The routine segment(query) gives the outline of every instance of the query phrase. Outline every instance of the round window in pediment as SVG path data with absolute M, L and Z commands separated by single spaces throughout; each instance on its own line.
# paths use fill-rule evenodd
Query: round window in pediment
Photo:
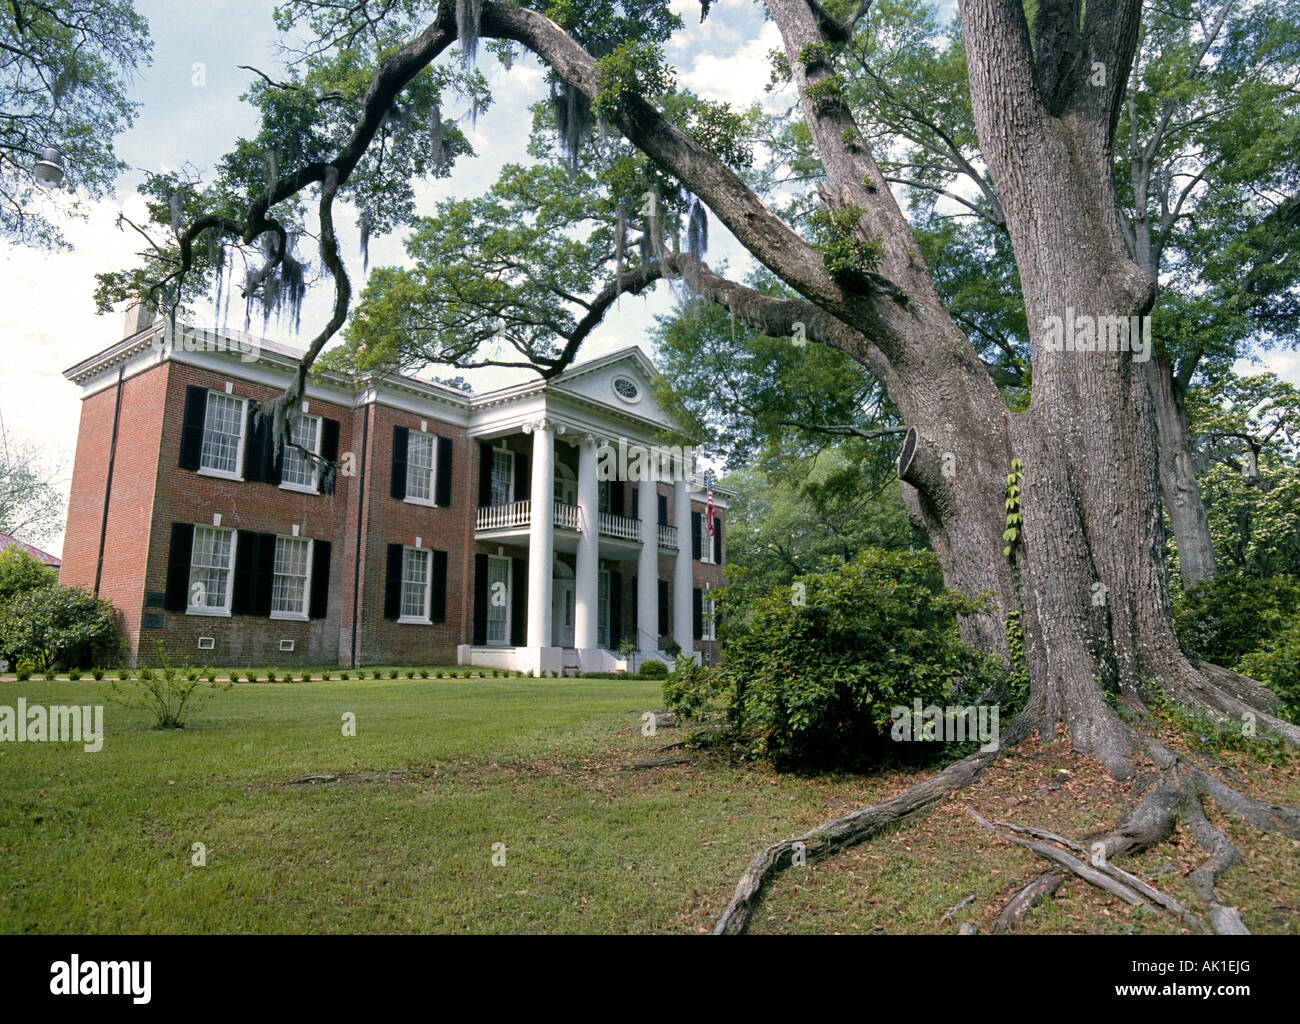
M 621 375 L 614 378 L 612 385 L 615 392 L 620 398 L 627 402 L 637 402 L 641 396 L 641 391 L 637 383 L 630 377 Z

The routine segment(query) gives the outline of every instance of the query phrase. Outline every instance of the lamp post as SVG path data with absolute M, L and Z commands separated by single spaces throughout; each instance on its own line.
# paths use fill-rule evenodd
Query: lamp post
M 44 148 L 40 158 L 36 163 L 34 169 L 34 175 L 37 181 L 52 187 L 58 185 L 62 182 L 65 173 L 62 154 L 57 148 L 50 146 Z

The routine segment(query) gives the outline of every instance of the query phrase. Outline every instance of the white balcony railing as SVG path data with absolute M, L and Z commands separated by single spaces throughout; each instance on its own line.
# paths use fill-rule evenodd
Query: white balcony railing
M 521 501 L 505 505 L 478 507 L 476 530 L 491 530 L 515 528 L 529 525 L 531 501 Z
M 600 534 L 630 541 L 639 541 L 641 537 L 639 520 L 611 513 L 600 513 L 599 519 L 600 523 L 599 529 Z
M 499 506 L 485 506 L 477 508 L 476 530 L 483 531 L 520 528 L 529 526 L 531 519 L 531 501 L 521 501 Z M 579 530 L 579 510 L 577 506 L 559 503 L 554 503 L 553 524 L 556 528 Z
M 577 531 L 580 527 L 579 507 L 558 502 L 554 504 L 553 523 L 555 527 Z
M 661 547 L 672 548 L 678 548 L 677 533 L 677 527 L 660 524 L 658 526 L 659 544 Z

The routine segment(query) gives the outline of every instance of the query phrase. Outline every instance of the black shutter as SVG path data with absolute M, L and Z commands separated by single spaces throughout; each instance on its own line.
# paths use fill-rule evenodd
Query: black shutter
M 623 481 L 616 480 L 611 482 L 610 486 L 611 490 L 610 495 L 610 511 L 614 514 L 621 516 L 625 515 L 625 489 Z
M 658 582 L 658 632 L 660 636 L 667 635 L 671 632 L 669 600 L 669 581 L 660 578 Z
M 631 517 L 635 519 L 639 517 L 639 498 L 640 488 L 638 487 L 632 490 L 632 510 Z
M 330 418 L 321 418 L 321 447 L 320 454 L 323 459 L 330 462 L 337 462 L 339 454 L 340 430 L 340 421 Z
M 693 588 L 693 634 L 695 639 L 702 639 L 703 631 L 703 591 L 699 588 Z
M 446 618 L 447 576 L 448 556 L 446 551 L 434 550 L 432 556 L 432 574 L 431 621 L 436 622 L 444 622 Z
M 517 647 L 526 646 L 527 626 L 527 604 L 528 584 L 526 559 L 514 558 L 512 562 L 511 595 L 511 620 L 510 645 Z
M 309 618 L 322 619 L 327 616 L 328 608 L 331 550 L 331 542 L 317 540 L 313 542 L 311 586 L 309 605 Z
M 616 649 L 623 638 L 622 605 L 622 574 L 611 570 L 609 595 L 610 603 L 610 647 Z
M 493 461 L 492 449 L 489 443 L 480 441 L 479 458 L 479 480 L 478 503 L 479 507 L 488 507 L 491 503 L 492 484 L 491 476 Z
M 184 523 L 173 523 L 172 527 L 167 576 L 166 594 L 164 607 L 171 611 L 183 612 L 187 609 L 190 571 L 192 557 L 194 525 Z
M 702 556 L 702 517 L 700 513 L 692 511 L 691 516 L 691 530 L 692 558 L 695 560 L 700 560 Z
M 267 618 L 271 613 L 275 568 L 275 557 L 278 538 L 273 534 L 260 534 L 258 540 L 255 586 L 253 604 L 253 614 Z
M 475 554 L 474 559 L 474 599 L 472 643 L 476 646 L 486 646 L 487 640 L 489 563 L 487 554 Z
M 238 530 L 236 537 L 235 562 L 231 608 L 232 614 L 248 615 L 254 613 L 256 571 L 258 550 L 258 534 L 252 531 Z
M 722 560 L 722 527 L 720 517 L 715 516 L 713 519 L 714 528 L 713 547 L 713 555 L 712 560 L 714 564 L 721 564 Z
M 269 418 L 258 414 L 258 405 L 250 401 L 247 405 L 246 416 L 243 479 L 248 482 L 260 481 L 264 479 Z
M 633 640 L 637 645 L 639 650 L 642 645 L 640 631 L 639 598 L 639 590 L 638 577 L 634 575 L 631 579 L 631 632 Z
M 403 545 L 390 543 L 387 547 L 387 563 L 385 587 L 385 601 L 384 618 L 392 620 L 400 618 L 403 563 Z
M 452 483 L 453 443 L 449 438 L 438 436 L 436 444 L 436 462 L 435 505 L 448 508 L 451 504 Z
M 337 481 L 340 435 L 340 424 L 338 420 L 324 417 L 321 422 L 321 457 L 326 464 L 320 470 L 320 492 L 325 495 L 335 494 Z
M 208 389 L 194 386 L 187 386 L 186 392 L 179 458 L 179 466 L 184 469 L 195 470 L 199 469 L 206 416 Z
M 531 498 L 531 454 L 518 452 L 514 456 L 514 493 L 515 501 L 525 501 Z
M 409 442 L 409 427 L 394 426 L 392 456 L 392 466 L 390 486 L 390 496 L 402 501 L 406 496 L 407 482 L 407 465 Z
M 658 521 L 659 525 L 668 525 L 668 495 L 658 494 Z

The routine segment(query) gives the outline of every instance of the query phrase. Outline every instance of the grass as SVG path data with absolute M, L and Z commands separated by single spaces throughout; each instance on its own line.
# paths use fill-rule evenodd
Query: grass
M 742 765 L 682 765 L 642 771 L 620 770 L 622 762 L 643 759 L 676 736 L 642 737 L 639 713 L 662 704 L 657 682 L 604 680 L 384 680 L 239 686 L 200 705 L 190 729 L 154 732 L 146 715 L 105 702 L 105 683 L 0 683 L 0 705 L 14 706 L 19 697 L 50 703 L 105 703 L 104 750 L 93 755 L 72 744 L 0 743 L 0 932 L 632 932 L 706 930 L 754 849 L 797 824 L 814 825 L 844 788 L 844 780 L 784 777 Z M 306 775 L 354 773 L 356 777 L 317 785 L 290 784 Z M 206 867 L 190 865 L 194 843 L 207 846 Z M 493 843 L 506 844 L 506 866 L 491 866 Z M 356 715 L 356 738 L 342 736 L 342 715 Z
M 752 763 L 712 759 L 645 770 L 624 770 L 624 763 L 659 756 L 652 751 L 682 737 L 673 729 L 642 737 L 640 712 L 661 706 L 659 683 L 633 680 L 387 679 L 238 686 L 200 705 L 187 730 L 154 732 L 146 714 L 107 703 L 105 683 L 0 682 L 0 706 L 28 702 L 105 704 L 104 750 L 91 755 L 75 744 L 0 744 L 0 933 L 342 932 L 701 932 L 710 927 L 757 848 L 899 791 L 928 773 L 884 772 L 868 776 L 782 774 Z M 783 873 L 757 910 L 751 931 L 952 932 L 967 917 L 982 925 L 1008 895 L 1041 868 L 1033 856 L 977 828 L 963 809 L 1079 836 L 1114 820 L 1129 793 L 1059 743 L 1046 748 L 1033 741 L 992 765 L 981 782 L 911 825 L 826 861 Z M 1249 856 L 1219 887 L 1256 932 L 1300 932 L 1300 844 L 1252 833 L 1216 817 Z M 1027 932 L 1176 931 L 1072 881 L 1021 926 Z M 1264 765 L 1239 751 L 1219 755 L 1259 796 L 1300 803 L 1297 763 Z M 1156 883 L 1183 900 L 1183 873 L 1200 858 L 1191 841 L 1181 837 L 1138 862 L 1135 871 L 1174 867 Z M 939 919 L 971 892 L 978 898 L 950 922 Z M 207 866 L 191 865 L 193 844 L 206 846 Z M 506 845 L 506 866 L 491 865 L 494 843 Z M 347 713 L 355 715 L 356 737 L 342 735 Z M 337 780 L 300 783 L 312 774 Z

